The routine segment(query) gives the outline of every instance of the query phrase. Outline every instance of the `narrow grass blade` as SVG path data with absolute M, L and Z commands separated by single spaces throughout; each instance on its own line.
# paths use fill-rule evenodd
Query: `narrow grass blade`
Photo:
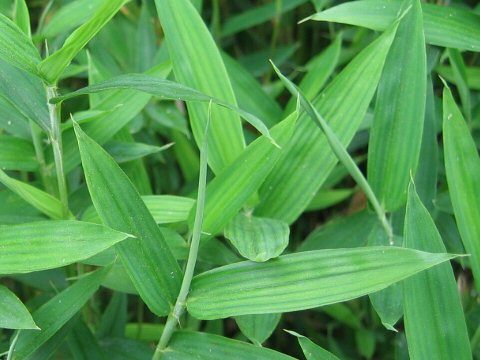
M 472 359 L 469 338 L 461 301 L 457 288 L 457 284 L 450 264 L 446 263 L 406 279 L 403 284 L 404 290 L 405 330 L 410 358 L 414 360 L 429 358 L 440 359 L 454 359 L 465 360 Z M 411 183 L 409 187 L 407 207 L 405 218 L 404 238 L 406 247 L 418 249 L 423 251 L 442 252 L 446 251 L 444 244 L 427 209 L 423 205 L 415 190 L 415 186 Z
M 337 65 L 342 47 L 342 37 L 340 33 L 335 39 L 327 48 L 309 62 L 306 66 L 307 71 L 300 83 L 298 87 L 302 90 L 308 100 L 313 100 L 323 87 L 335 69 Z M 285 108 L 284 114 L 287 115 L 293 111 L 295 106 L 296 98 L 292 97 Z
M 25 306 L 15 294 L 10 291 L 7 287 L 0 285 L 0 328 L 13 329 L 39 329 L 35 323 L 31 315 Z
M 310 202 L 305 211 L 316 211 L 331 207 L 344 201 L 352 196 L 355 192 L 354 188 L 350 189 L 349 188 L 345 189 L 340 189 L 324 190 L 320 189 L 315 196 Z
M 260 190 L 260 197 L 262 201 L 254 211 L 257 216 L 277 218 L 291 223 L 302 213 L 334 167 L 337 162 L 335 154 L 329 150 L 327 138 L 314 122 L 306 120 L 306 114 L 301 116 L 291 140 L 285 148 L 281 157 Z M 329 119 L 329 125 L 344 146 L 348 145 L 361 123 L 376 89 L 387 53 L 395 35 L 396 23 L 375 41 L 356 56 L 325 90 L 313 101 L 313 105 L 324 118 Z
M 456 48 L 461 50 L 480 51 L 480 16 L 469 10 L 456 7 L 430 4 L 422 4 L 424 26 L 425 36 L 427 43 L 438 46 Z M 366 0 L 362 1 L 355 1 L 344 3 L 313 15 L 307 19 L 322 21 L 336 22 L 359 26 L 381 31 L 387 28 L 395 18 L 401 5 L 400 1 Z
M 205 212 L 205 217 L 203 227 L 204 232 L 214 235 L 222 231 L 225 226 L 238 212 L 258 189 L 272 169 L 281 154 L 284 150 L 276 147 L 264 135 L 251 143 L 239 157 L 208 184 L 207 189 Z M 272 135 L 281 146 L 285 146 L 291 138 L 297 119 L 297 114 L 294 113 L 274 127 L 271 131 Z
M 55 335 L 84 305 L 96 291 L 105 277 L 109 269 L 105 268 L 89 274 L 83 277 L 72 285 L 45 303 L 37 310 L 32 315 L 36 323 L 41 330 L 22 330 L 17 341 L 13 355 L 13 359 L 25 359 L 34 354 L 37 349 Z
M 0 135 L 0 169 L 5 170 L 35 171 L 38 167 L 38 163 L 35 156 L 35 152 L 31 142 L 20 138 L 4 135 Z
M 174 145 L 173 143 L 168 144 L 163 146 L 156 146 L 138 142 L 129 142 L 123 141 L 113 140 L 108 142 L 104 146 L 106 150 L 118 163 L 122 163 L 140 159 L 146 156 L 160 152 L 168 149 Z
M 114 89 L 133 89 L 164 98 L 172 100 L 181 100 L 193 102 L 212 102 L 220 106 L 237 113 L 241 116 L 261 133 L 274 141 L 271 137 L 268 129 L 262 121 L 254 115 L 240 109 L 236 106 L 219 99 L 206 95 L 203 93 L 187 86 L 168 80 L 143 74 L 126 74 L 84 88 L 63 96 L 56 97 L 52 102 L 57 103 L 76 96 Z
M 236 106 L 236 99 L 226 70 L 217 47 L 200 15 L 189 0 L 155 0 L 158 14 L 164 33 L 175 76 L 179 82 L 194 88 L 204 93 Z M 217 174 L 237 157 L 242 151 L 245 145 L 240 119 L 237 114 L 229 112 L 214 106 L 212 114 L 211 133 L 209 137 L 209 164 L 212 170 Z M 195 139 L 200 148 L 203 138 L 203 134 L 206 124 L 205 114 L 207 110 L 207 104 L 188 104 L 189 116 Z
M 467 84 L 471 90 L 480 90 L 480 67 L 466 67 L 465 71 L 466 75 Z M 451 66 L 439 65 L 441 66 L 437 66 L 435 70 L 443 77 L 450 82 L 457 84 L 457 79 Z
M 128 0 L 110 0 L 104 2 L 94 15 L 85 23 L 77 29 L 66 39 L 64 44 L 61 49 L 57 51 L 48 57 L 39 64 L 38 68 L 41 75 L 48 83 L 54 84 L 79 51 L 93 38 L 124 4 Z
M 302 310 L 349 300 L 384 288 L 419 272 L 456 257 L 448 254 L 434 254 L 391 246 L 348 249 L 322 250 L 297 253 L 283 256 L 265 263 L 243 262 L 225 266 L 195 276 L 187 303 L 188 312 L 200 319 L 214 319 L 247 314 L 274 313 Z
M 2 246 L 0 250 L 0 274 L 10 274 L 31 272 L 69 265 L 69 264 L 86 259 L 128 238 L 130 235 L 113 230 L 105 226 L 76 221 L 65 221 L 46 221 L 15 225 L 0 225 L 0 242 Z
M 448 49 L 448 54 L 452 70 L 455 78 L 463 109 L 467 122 L 471 122 L 472 119 L 471 102 L 470 90 L 468 88 L 468 81 L 465 63 L 463 59 L 460 51 L 456 49 Z
M 53 219 L 59 220 L 64 218 L 63 214 L 62 205 L 59 199 L 31 185 L 10 177 L 2 170 L 0 170 L 0 182 L 27 202 L 49 217 Z M 74 217 L 71 213 L 69 217 Z
M 356 182 L 365 194 L 372 205 L 380 221 L 384 227 L 391 245 L 393 240 L 393 232 L 390 225 L 387 220 L 385 212 L 377 199 L 369 184 L 362 173 L 341 142 L 336 135 L 331 129 L 327 123 L 311 103 L 295 85 L 279 71 L 279 69 L 272 63 L 275 71 L 292 95 L 298 97 L 301 105 L 305 111 L 310 117 L 324 133 L 331 148 L 334 153 L 339 160 L 345 167 Z
M 420 0 L 407 0 L 402 4 L 402 9 L 412 8 L 403 17 L 399 24 L 398 30 L 387 57 L 378 88 L 375 106 L 374 121 L 371 129 L 368 150 L 368 178 L 373 190 L 377 195 L 383 208 L 388 211 L 395 211 L 406 203 L 406 193 L 411 173 L 415 174 L 420 153 L 424 121 L 426 90 L 426 53 Z
M 117 245 L 116 249 L 129 275 L 142 298 L 153 312 L 158 315 L 164 315 L 168 314 L 178 293 L 181 279 L 181 271 L 157 225 L 129 179 L 111 157 L 96 143 L 83 132 L 78 125 L 74 123 L 87 183 L 93 203 L 100 217 L 104 223 L 114 229 L 132 234 L 139 238 L 134 242 L 125 242 Z
M 225 229 L 225 235 L 239 252 L 244 257 L 250 260 L 258 262 L 263 262 L 280 255 L 288 245 L 290 232 L 287 224 L 280 220 L 254 217 L 250 214 L 246 214 L 240 213 L 228 223 Z
M 293 331 L 285 330 L 285 331 L 294 336 L 297 337 L 299 343 L 307 360 L 339 360 L 338 357 L 329 352 L 313 342 L 308 338 L 297 333 Z
M 277 326 L 281 318 L 281 314 L 258 314 L 254 315 L 247 315 L 239 316 L 235 317 L 235 321 L 243 334 L 253 343 L 260 346 L 270 337 Z
M 30 17 L 28 8 L 25 0 L 16 0 L 14 4 L 14 20 L 17 25 L 23 32 L 29 38 L 31 35 Z
M 466 250 L 471 256 L 470 261 L 477 289 L 480 289 L 480 221 L 480 186 L 480 159 L 476 146 L 465 121 L 453 98 L 451 92 L 448 88 L 444 88 L 443 95 L 443 136 L 446 173 L 449 191 L 459 231 Z
M 18 68 L 36 75 L 37 73 L 37 66 L 40 61 L 40 56 L 37 50 L 32 43 L 29 37 L 12 21 L 4 15 L 0 13 L 0 59 Z
M 267 360 L 293 360 L 294 358 L 276 351 L 220 336 L 206 333 L 182 331 L 175 333 L 168 347 L 162 354 L 161 360 L 190 360 L 193 358 L 200 360 L 223 360 L 227 359 L 246 360 L 258 359 Z

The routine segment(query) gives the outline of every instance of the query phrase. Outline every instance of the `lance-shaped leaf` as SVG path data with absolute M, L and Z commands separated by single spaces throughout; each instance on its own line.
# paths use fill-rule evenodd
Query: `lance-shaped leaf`
M 471 256 L 470 261 L 477 289 L 480 289 L 480 186 L 480 158 L 474 141 L 467 125 L 448 88 L 444 88 L 443 95 L 443 137 L 446 175 L 451 199 L 459 231 L 466 250 Z
M 471 100 L 470 91 L 468 87 L 468 80 L 465 63 L 463 59 L 462 55 L 460 51 L 456 49 L 448 49 L 448 54 L 451 66 L 461 101 L 464 113 L 468 122 L 471 122 L 472 118 L 471 107 Z
M 241 262 L 210 270 L 195 277 L 187 303 L 188 312 L 200 319 L 213 319 L 239 315 L 262 313 L 275 313 L 302 310 L 349 300 L 379 290 L 419 272 L 455 257 L 448 254 L 434 254 L 408 249 L 393 247 L 371 247 L 367 248 L 323 250 L 303 252 L 282 256 L 264 263 Z
M 425 36 L 427 43 L 434 45 L 472 51 L 480 51 L 480 16 L 469 10 L 456 7 L 435 5 L 431 4 L 422 4 Z M 322 21 L 336 22 L 360 26 L 380 31 L 386 29 L 394 20 L 397 15 L 402 3 L 401 1 L 367 0 L 362 1 L 355 1 L 344 3 L 313 15 L 307 19 Z
M 298 341 L 307 360 L 339 360 L 338 357 L 329 352 L 313 342 L 308 338 L 293 331 L 285 330 L 285 331 L 294 336 L 298 338 Z
M 237 113 L 241 116 L 261 133 L 273 140 L 270 135 L 269 130 L 261 120 L 255 116 L 238 108 L 237 106 L 217 98 L 212 97 L 187 86 L 175 82 L 145 74 L 126 74 L 95 84 L 65 95 L 54 98 L 52 102 L 56 103 L 76 96 L 114 89 L 129 89 L 141 91 L 152 95 L 159 96 L 165 99 L 190 101 L 191 102 L 211 102 Z
M 164 33 L 175 76 L 179 82 L 236 106 L 236 99 L 226 70 L 217 47 L 200 15 L 189 0 L 155 0 L 158 14 Z M 241 152 L 245 145 L 240 119 L 238 115 L 213 106 L 208 147 L 209 151 L 209 164 L 213 171 L 217 173 L 236 158 Z M 188 104 L 189 116 L 194 136 L 198 145 L 202 144 L 203 134 L 206 124 L 207 104 Z
M 278 256 L 283 252 L 288 245 L 290 231 L 288 225 L 281 220 L 255 217 L 250 214 L 246 214 L 240 213 L 229 222 L 225 229 L 225 237 L 229 239 L 242 256 L 253 261 L 262 262 Z
M 140 295 L 150 309 L 158 315 L 167 315 L 180 289 L 181 271 L 166 241 L 137 191 L 126 175 L 105 150 L 85 134 L 75 122 L 74 124 L 87 184 L 94 205 L 100 217 L 105 224 L 114 229 L 132 234 L 138 238 L 135 242 L 126 241 L 117 245 L 116 249 L 129 276 L 132 280 Z
M 102 225 L 73 221 L 63 220 L 65 221 L 45 221 L 14 225 L 0 225 L 0 274 L 10 274 L 31 272 L 64 266 L 90 257 L 129 237 L 131 235 L 116 231 Z
M 193 358 L 200 360 L 223 360 L 227 359 L 246 360 L 258 359 L 267 360 L 295 360 L 291 357 L 270 349 L 216 335 L 205 333 L 179 331 L 174 334 L 168 346 L 162 354 L 161 360 L 190 360 Z
M 335 154 L 328 149 L 328 140 L 314 122 L 308 120 L 306 114 L 300 117 L 291 140 L 285 148 L 281 157 L 259 191 L 262 201 L 254 211 L 257 216 L 269 217 L 281 219 L 289 223 L 293 222 L 308 205 L 337 162 Z M 372 98 L 382 70 L 384 62 L 396 30 L 396 23 L 394 25 L 358 55 L 312 103 L 321 115 L 328 120 L 328 123 L 345 148 L 353 137 L 361 123 Z
M 403 284 L 404 289 L 405 332 L 407 339 L 409 355 L 412 360 L 429 358 L 440 359 L 454 359 L 465 360 L 472 359 L 469 338 L 457 285 L 451 265 L 446 263 L 406 279 Z M 407 207 L 405 218 L 404 238 L 406 247 L 435 252 L 445 252 L 446 250 L 442 240 L 428 211 L 423 205 L 415 190 L 415 186 L 411 183 L 409 187 Z
M 32 314 L 35 322 L 41 330 L 24 330 L 20 332 L 13 354 L 13 359 L 25 359 L 32 355 L 38 348 L 50 339 L 79 311 L 95 292 L 99 287 L 109 270 L 109 268 L 105 268 L 89 274 L 83 277 L 65 290 L 61 292 L 45 303 L 37 310 Z
M 368 149 L 368 180 L 384 208 L 388 211 L 394 211 L 405 204 L 407 188 L 411 173 L 415 174 L 421 147 L 425 108 L 426 88 L 426 54 L 422 18 L 422 10 L 419 0 L 408 0 L 404 2 L 403 8 L 412 7 L 401 20 L 396 35 L 389 52 L 379 84 L 377 93 L 373 125 L 370 131 L 370 139 Z
M 117 12 L 124 4 L 128 0 L 110 0 L 104 2 L 95 14 L 91 18 L 72 33 L 65 41 L 61 49 L 52 54 L 40 63 L 38 67 L 43 78 L 50 83 L 55 83 L 66 68 L 77 54 L 103 27 Z
M 0 328 L 15 329 L 38 329 L 31 315 L 25 306 L 15 294 L 10 291 L 7 287 L 0 285 Z
M 38 163 L 35 157 L 34 149 L 30 141 L 11 136 L 0 135 L 0 168 L 4 170 L 10 170 L 33 171 L 38 168 Z
M 40 56 L 37 50 L 32 43 L 30 39 L 23 31 L 19 29 L 17 25 L 3 14 L 0 14 L 0 59 L 16 67 L 33 74 L 37 74 L 37 65 L 40 61 Z
M 268 338 L 269 338 L 277 326 L 281 318 L 281 314 L 257 314 L 253 315 L 247 315 L 239 316 L 235 317 L 235 321 L 243 334 L 251 341 L 255 344 L 260 345 Z
M 13 15 L 15 22 L 20 29 L 29 37 L 31 36 L 31 32 L 30 19 L 29 11 L 25 0 L 16 0 L 14 4 L 14 8 Z
M 10 177 L 2 170 L 0 170 L 0 182 L 27 202 L 52 219 L 64 219 L 62 205 L 59 199 L 31 185 Z M 71 218 L 74 215 L 69 214 Z

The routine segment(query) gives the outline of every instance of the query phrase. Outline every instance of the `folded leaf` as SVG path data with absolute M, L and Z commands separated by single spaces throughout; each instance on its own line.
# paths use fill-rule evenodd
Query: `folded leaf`
M 469 129 L 448 88 L 444 88 L 443 95 L 443 137 L 446 175 L 451 199 L 459 232 L 466 250 L 471 256 L 470 260 L 476 286 L 480 291 L 480 221 L 480 186 L 480 158 L 476 146 Z
M 181 271 L 167 243 L 140 196 L 126 175 L 105 150 L 85 134 L 75 122 L 74 124 L 86 179 L 90 194 L 94 205 L 100 217 L 105 224 L 114 229 L 132 234 L 138 238 L 135 242 L 124 242 L 117 245 L 116 249 L 129 276 L 132 280 L 140 295 L 150 309 L 159 316 L 168 314 L 179 291 L 181 279 Z
M 395 211 L 406 203 L 406 193 L 411 174 L 415 174 L 420 153 L 424 120 L 426 91 L 426 54 L 421 5 L 419 0 L 406 0 L 402 6 L 402 10 L 411 7 L 401 20 L 395 37 L 386 60 L 383 73 L 379 83 L 376 99 L 373 124 L 371 129 L 368 150 L 368 180 L 386 211 Z
M 25 306 L 15 294 L 10 291 L 7 287 L 0 285 L 0 328 L 15 329 L 38 329 L 31 315 Z
M 76 221 L 45 221 L 15 225 L 0 225 L 0 274 L 10 274 L 31 272 L 64 266 L 90 257 L 129 237 L 130 235 L 113 230 L 105 226 Z
M 465 360 L 472 359 L 469 338 L 462 306 L 451 264 L 445 263 L 405 280 L 403 284 L 404 290 L 405 328 L 409 352 L 411 360 L 431 358 L 438 359 L 454 359 Z M 415 190 L 415 186 L 411 183 L 409 187 L 407 207 L 405 218 L 404 238 L 406 247 L 418 249 L 423 251 L 442 252 L 446 251 L 444 244 L 427 209 L 423 205 Z
M 85 23 L 73 32 L 65 41 L 61 49 L 49 56 L 39 64 L 38 69 L 43 78 L 49 83 L 54 84 L 79 51 L 93 38 L 124 4 L 128 0 L 110 0 L 104 2 L 94 15 Z
M 25 359 L 32 355 L 37 349 L 51 338 L 79 311 L 95 292 L 98 288 L 109 270 L 109 268 L 105 268 L 86 275 L 65 290 L 61 292 L 45 303 L 32 314 L 36 323 L 41 330 L 24 330 L 20 332 L 13 354 L 13 359 Z
M 206 333 L 192 332 L 181 331 L 174 334 L 168 346 L 162 354 L 161 360 L 190 360 L 193 358 L 200 360 L 223 360 L 227 359 L 246 360 L 258 359 L 267 360 L 293 360 L 294 358 L 276 351 L 220 336 Z
M 262 201 L 253 213 L 259 216 L 277 218 L 292 223 L 304 210 L 334 167 L 337 162 L 335 154 L 328 149 L 328 142 L 323 133 L 314 122 L 308 120 L 305 113 L 299 120 L 291 140 L 284 149 L 282 155 L 260 190 L 260 197 Z M 379 80 L 385 59 L 396 31 L 396 25 L 394 25 L 360 53 L 347 66 L 313 102 L 314 106 L 323 117 L 328 119 L 328 123 L 345 148 L 353 137 L 361 123 L 367 110 Z
M 189 0 L 155 0 L 158 14 L 161 23 L 176 79 L 180 82 L 236 107 L 236 99 L 226 70 L 214 40 L 200 15 Z M 234 160 L 241 152 L 245 146 L 240 118 L 236 114 L 213 106 L 208 147 L 209 151 L 209 165 L 216 174 Z M 200 104 L 190 103 L 187 104 L 191 126 L 196 141 L 200 148 L 202 142 L 206 123 L 207 104 Z
M 432 254 L 414 250 L 394 247 L 371 247 L 367 248 L 326 250 L 303 252 L 282 256 L 264 263 L 242 262 L 214 269 L 201 274 L 194 278 L 187 304 L 188 312 L 200 319 L 213 319 L 246 314 L 275 313 L 302 310 L 349 300 L 379 290 L 419 272 L 455 257 L 448 254 Z
M 426 41 L 430 44 L 445 47 L 457 48 L 461 50 L 480 51 L 480 16 L 469 10 L 456 7 L 427 4 L 422 4 L 423 17 Z M 387 28 L 395 18 L 401 5 L 401 1 L 369 0 L 363 0 L 344 3 L 313 15 L 307 19 L 322 21 L 336 22 L 359 26 L 381 31 Z
M 229 239 L 242 256 L 253 261 L 262 262 L 278 256 L 283 252 L 288 245 L 290 231 L 288 225 L 280 220 L 254 217 L 250 214 L 244 214 L 240 213 L 228 223 L 225 229 L 225 237 Z
M 37 50 L 32 43 L 30 39 L 23 31 L 18 28 L 16 24 L 4 15 L 0 13 L 0 59 L 16 67 L 33 74 L 37 74 L 37 65 L 40 61 L 40 56 Z

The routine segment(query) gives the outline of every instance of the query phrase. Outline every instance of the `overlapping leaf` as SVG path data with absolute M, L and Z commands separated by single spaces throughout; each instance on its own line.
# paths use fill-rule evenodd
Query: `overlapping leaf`
M 10 291 L 7 287 L 0 285 L 0 328 L 15 329 L 38 329 L 31 315 L 25 306 L 15 294 Z

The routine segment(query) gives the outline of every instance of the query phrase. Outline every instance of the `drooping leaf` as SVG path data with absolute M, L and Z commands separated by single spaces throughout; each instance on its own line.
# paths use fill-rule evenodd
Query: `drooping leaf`
M 480 289 L 480 221 L 480 186 L 480 157 L 467 125 L 448 88 L 444 88 L 443 95 L 443 137 L 446 175 L 451 199 L 459 231 L 466 250 L 471 256 L 470 261 L 477 289 Z
M 249 360 L 255 359 L 270 360 L 293 360 L 293 358 L 276 351 L 220 336 L 206 333 L 179 331 L 174 334 L 168 346 L 162 354 L 161 360 L 190 360 L 193 358 L 200 360 L 222 360 L 226 359 Z
M 207 95 L 185 85 L 164 79 L 143 74 L 128 74 L 115 77 L 97 84 L 92 85 L 68 94 L 54 98 L 52 102 L 56 103 L 76 96 L 108 90 L 115 89 L 133 89 L 144 92 L 167 99 L 176 100 L 181 100 L 193 102 L 212 102 L 239 114 L 261 133 L 271 139 L 269 131 L 263 122 L 255 116 L 231 104 L 219 99 Z
M 242 256 L 253 261 L 262 262 L 278 256 L 283 252 L 288 245 L 290 231 L 288 225 L 280 220 L 254 217 L 250 214 L 244 214 L 240 213 L 229 222 L 225 229 L 225 237 L 229 239 Z
M 40 61 L 40 56 L 37 50 L 32 43 L 30 39 L 16 24 L 3 14 L 0 14 L 0 59 L 18 68 L 33 74 L 37 74 L 37 66 Z
M 10 274 L 31 272 L 64 266 L 90 257 L 126 239 L 130 235 L 113 230 L 105 226 L 76 221 L 62 220 L 64 221 L 45 221 L 15 225 L 0 225 L 0 274 Z
M 89 274 L 83 277 L 65 290 L 61 292 L 45 303 L 32 314 L 35 322 L 41 330 L 23 330 L 20 334 L 13 353 L 13 359 L 25 359 L 32 355 L 39 347 L 55 335 L 67 321 L 71 319 L 82 307 L 99 287 L 110 268 L 105 268 Z
M 129 275 L 142 298 L 151 310 L 158 315 L 167 315 L 178 293 L 181 279 L 180 269 L 157 225 L 129 179 L 111 157 L 96 143 L 83 132 L 78 125 L 74 123 L 86 179 L 90 194 L 94 205 L 100 217 L 104 223 L 114 229 L 130 233 L 138 238 L 135 243 L 125 242 L 117 245 L 116 249 Z
M 72 33 L 65 41 L 61 49 L 49 56 L 40 63 L 38 67 L 40 73 L 47 82 L 54 84 L 66 68 L 77 54 L 102 28 L 116 13 L 124 4 L 128 0 L 110 0 L 102 3 L 95 14 L 91 18 Z
M 211 270 L 196 276 L 193 281 L 191 291 L 187 303 L 188 312 L 200 319 L 213 319 L 239 315 L 262 313 L 275 313 L 302 310 L 348 300 L 379 290 L 419 272 L 456 256 L 447 254 L 432 254 L 409 249 L 393 247 L 370 247 L 365 248 L 325 250 L 302 252 L 283 256 L 264 263 L 244 262 L 229 265 Z
M 155 0 L 158 14 L 164 33 L 175 75 L 179 82 L 225 102 L 236 106 L 237 102 L 226 70 L 217 47 L 200 15 L 189 0 Z M 214 106 L 212 110 L 211 136 L 209 136 L 209 164 L 214 173 L 218 173 L 235 159 L 241 152 L 245 145 L 240 119 L 237 114 L 229 112 Z M 206 123 L 205 115 L 207 108 L 206 104 L 187 103 L 193 133 L 197 143 L 202 145 L 203 133 Z
M 423 19 L 425 32 L 425 38 L 427 43 L 438 46 L 456 48 L 461 50 L 480 51 L 480 16 L 469 10 L 456 7 L 430 4 L 422 4 Z M 308 17 L 312 20 L 336 22 L 366 27 L 375 30 L 381 31 L 387 28 L 395 18 L 401 5 L 401 1 L 367 0 L 344 3 Z
M 308 205 L 337 162 L 335 154 L 328 149 L 328 142 L 323 133 L 314 122 L 308 121 L 305 113 L 298 121 L 295 132 L 275 167 L 265 181 L 260 190 L 262 201 L 254 211 L 257 216 L 278 218 L 290 223 L 294 221 Z M 396 24 L 361 52 L 312 103 L 323 117 L 329 120 L 329 125 L 344 146 L 348 145 L 361 122 L 372 98 L 382 70 L 384 62 L 395 33 Z
M 415 174 L 420 153 L 424 120 L 426 91 L 426 55 L 421 4 L 419 0 L 408 0 L 403 3 L 402 9 L 411 8 L 403 17 L 399 25 L 396 36 L 390 49 L 379 84 L 376 99 L 373 125 L 370 131 L 370 137 L 368 149 L 368 180 L 386 211 L 395 211 L 406 203 L 406 193 L 411 173 Z
M 443 359 L 472 359 L 468 333 L 456 281 L 450 264 L 446 263 L 406 279 L 403 284 L 404 290 L 405 330 L 410 358 L 414 360 L 428 358 Z M 415 190 L 415 186 L 411 183 L 409 187 L 407 207 L 405 218 L 405 246 L 425 251 L 440 252 L 446 252 L 444 244 L 427 209 L 423 205 Z
M 277 326 L 281 318 L 281 314 L 258 314 L 254 315 L 247 315 L 239 316 L 235 317 L 235 321 L 243 334 L 251 341 L 256 345 L 260 345 L 271 336 L 273 332 Z
M 0 285 L 0 328 L 15 329 L 38 329 L 31 315 L 25 306 L 16 295 L 3 285 Z

